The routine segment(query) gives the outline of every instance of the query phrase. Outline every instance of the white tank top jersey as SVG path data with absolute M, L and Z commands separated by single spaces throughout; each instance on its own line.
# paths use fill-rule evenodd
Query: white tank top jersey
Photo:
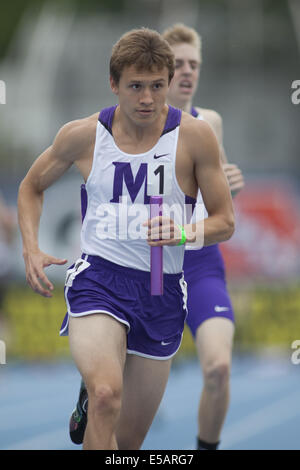
M 191 214 L 191 207 L 195 205 L 195 199 L 185 195 L 180 188 L 176 179 L 175 166 L 177 145 L 181 115 L 181 111 L 170 106 L 164 129 L 158 141 L 151 150 L 141 154 L 128 154 L 119 149 L 114 140 L 112 133 L 112 124 L 116 105 L 101 111 L 98 119 L 92 169 L 85 186 L 87 199 L 81 234 L 81 249 L 83 253 L 99 256 L 119 265 L 145 271 L 150 271 L 150 247 L 147 242 L 147 227 L 141 226 L 150 216 L 150 190 L 150 183 L 156 185 L 155 181 L 159 182 L 159 190 L 163 195 L 163 215 L 169 215 L 180 225 L 187 222 Z M 168 273 L 182 273 L 184 246 L 163 247 L 163 272 Z M 187 212 L 184 211 L 185 203 L 188 207 Z M 168 207 L 174 208 L 168 214 Z

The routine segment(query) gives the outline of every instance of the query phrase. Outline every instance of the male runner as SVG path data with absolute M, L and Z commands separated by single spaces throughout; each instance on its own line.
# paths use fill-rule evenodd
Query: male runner
M 43 269 L 52 264 L 65 264 L 67 260 L 59 259 L 42 252 L 38 245 L 38 230 L 44 191 L 75 163 L 86 183 L 88 203 L 81 234 L 82 257 L 67 271 L 65 293 L 68 312 L 61 328 L 61 334 L 69 334 L 71 353 L 87 388 L 89 398 L 87 427 L 84 436 L 84 449 L 140 449 L 160 403 L 168 377 L 172 358 L 180 345 L 186 313 L 185 303 L 186 295 L 182 269 L 184 253 L 184 240 L 193 243 L 198 241 L 204 223 L 186 224 L 182 227 L 170 217 L 161 217 L 143 222 L 148 234 L 147 240 L 131 235 L 129 227 L 127 237 L 116 229 L 121 223 L 122 214 L 118 210 L 120 204 L 148 206 L 147 181 L 147 167 L 151 169 L 156 159 L 171 170 L 164 176 L 170 178 L 171 192 L 164 196 L 164 203 L 170 206 L 175 203 L 183 208 L 187 197 L 195 199 L 200 188 L 209 215 L 204 224 L 204 244 L 211 244 L 231 238 L 234 228 L 234 218 L 229 188 L 220 163 L 217 141 L 209 126 L 166 104 L 168 87 L 174 73 L 174 56 L 168 44 L 157 32 L 145 28 L 128 32 L 114 45 L 110 62 L 110 79 L 111 89 L 118 99 L 118 105 L 104 110 L 87 118 L 68 123 L 59 131 L 52 145 L 36 160 L 20 186 L 18 204 L 27 282 L 36 292 L 51 298 L 53 287 Z M 164 246 L 164 296 L 150 296 L 150 246 Z
M 189 313 L 187 321 L 195 340 L 204 377 L 204 386 L 200 403 L 198 420 L 199 432 L 197 443 L 197 448 L 217 448 L 222 427 L 229 404 L 229 378 L 230 372 L 232 343 L 234 331 L 234 315 L 226 285 L 224 264 L 218 244 L 195 251 L 187 251 L 185 255 L 184 271 L 186 280 L 188 279 L 188 309 Z M 233 196 L 237 194 L 244 186 L 243 176 L 239 168 L 233 164 L 229 164 L 223 147 L 223 139 L 222 118 L 215 110 L 195 108 L 191 104 L 196 91 L 199 79 L 200 66 L 202 61 L 201 48 L 201 39 L 195 30 L 178 23 L 164 32 L 164 36 L 171 46 L 176 58 L 175 74 L 170 85 L 168 96 L 168 103 L 209 123 L 214 130 L 220 146 L 220 154 L 226 176 Z M 88 402 L 86 389 L 82 381 L 76 407 L 71 416 L 70 423 L 70 437 L 74 443 L 81 443 L 86 425 L 87 407 Z M 202 202 L 200 193 L 197 202 Z M 220 348 L 215 344 L 221 344 Z
M 226 284 L 224 265 L 219 246 L 215 244 L 195 251 L 192 246 L 186 246 L 184 262 L 184 273 L 188 291 L 188 310 L 187 323 L 193 335 L 203 373 L 204 383 L 198 411 L 198 426 L 197 449 L 217 449 L 223 424 L 229 404 L 231 355 L 234 332 L 234 315 Z M 193 107 L 192 102 L 198 85 L 200 68 L 202 60 L 201 51 L 201 39 L 195 30 L 182 24 L 175 24 L 163 33 L 163 37 L 168 41 L 175 55 L 175 73 L 170 86 L 167 100 L 169 104 L 189 113 L 198 119 L 207 121 L 214 130 L 220 146 L 220 155 L 232 194 L 234 195 L 243 188 L 244 184 L 242 173 L 237 166 L 228 163 L 223 146 L 222 117 L 214 110 Z M 200 193 L 197 201 L 201 201 Z

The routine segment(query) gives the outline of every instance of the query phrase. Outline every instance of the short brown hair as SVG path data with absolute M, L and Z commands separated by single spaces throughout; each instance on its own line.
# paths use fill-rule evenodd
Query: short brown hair
M 181 23 L 177 23 L 165 30 L 162 34 L 163 38 L 172 46 L 180 44 L 185 43 L 189 44 L 197 48 L 199 52 L 200 62 L 201 64 L 202 60 L 202 43 L 201 36 L 197 33 L 195 29 L 188 27 Z
M 122 72 L 125 66 L 135 65 L 138 70 L 143 70 L 152 71 L 155 69 L 161 70 L 163 67 L 167 67 L 169 74 L 169 83 L 173 77 L 175 68 L 175 62 L 174 55 L 168 42 L 156 31 L 146 28 L 132 30 L 124 34 L 113 47 L 110 62 L 110 74 L 115 83 L 118 84 Z

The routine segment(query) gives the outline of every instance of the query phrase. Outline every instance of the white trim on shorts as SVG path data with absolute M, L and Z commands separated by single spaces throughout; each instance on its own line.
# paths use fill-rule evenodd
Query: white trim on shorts
M 178 347 L 175 352 L 168 356 L 154 356 L 147 354 L 141 353 L 137 351 L 127 349 L 127 353 L 132 355 L 136 355 L 142 357 L 151 359 L 163 361 L 163 360 L 167 360 L 173 357 L 178 351 L 180 347 L 181 346 L 183 333 L 182 333 L 180 342 Z
M 127 334 L 129 333 L 130 329 L 130 324 L 126 321 L 122 319 L 121 319 L 114 314 L 108 311 L 104 310 L 98 310 L 100 309 L 93 310 L 77 313 L 73 313 L 71 310 L 69 302 L 67 296 L 69 288 L 70 287 L 66 287 L 65 294 L 64 293 L 66 303 L 67 305 L 67 309 L 68 319 L 65 326 L 63 330 L 60 330 L 60 336 L 61 336 L 65 335 L 69 325 L 69 316 L 73 317 L 73 318 L 86 316 L 99 313 L 103 313 L 108 315 L 112 317 L 119 322 L 127 326 Z
M 60 336 L 65 336 L 69 326 L 69 316 L 73 317 L 72 318 L 88 316 L 94 314 L 103 314 L 101 313 L 108 315 L 112 317 L 120 323 L 124 324 L 127 328 L 127 335 L 130 329 L 130 325 L 127 321 L 122 320 L 118 317 L 110 312 L 103 310 L 99 310 L 99 309 L 94 311 L 82 312 L 78 314 L 74 314 L 74 313 L 68 311 L 67 313 L 68 315 L 68 319 L 65 326 L 63 330 L 60 330 Z

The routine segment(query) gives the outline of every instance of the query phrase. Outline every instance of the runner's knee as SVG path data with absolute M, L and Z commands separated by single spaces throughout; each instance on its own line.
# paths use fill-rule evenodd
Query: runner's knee
M 93 411 L 97 414 L 109 414 L 114 415 L 119 413 L 121 406 L 121 387 L 118 385 L 114 385 L 107 383 L 101 382 L 103 383 L 95 383 L 92 385 L 88 386 L 89 406 L 89 410 Z
M 219 361 L 212 364 L 208 365 L 203 368 L 203 372 L 205 385 L 211 389 L 216 391 L 221 390 L 228 384 L 230 376 L 230 365 L 229 361 L 223 360 L 224 361 Z

